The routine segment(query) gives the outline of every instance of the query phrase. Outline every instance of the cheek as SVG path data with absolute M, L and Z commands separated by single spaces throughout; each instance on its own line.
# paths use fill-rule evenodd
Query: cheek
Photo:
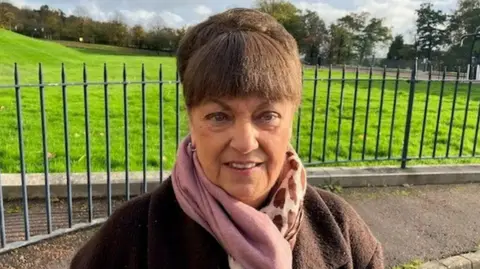
M 208 139 L 211 135 L 211 133 L 205 124 L 201 124 L 203 123 L 198 119 L 194 118 L 189 120 L 189 129 L 192 141 L 193 144 L 197 147 L 204 147 L 207 142 L 207 144 L 211 141 Z
M 286 151 L 291 141 L 293 129 L 293 124 L 290 118 L 290 117 L 284 121 L 282 124 L 275 132 L 270 134 L 268 138 L 272 141 L 272 145 L 273 143 L 276 150 Z
M 218 153 L 217 149 L 215 149 L 211 147 L 208 148 L 204 146 L 203 146 L 199 149 L 197 149 L 197 155 L 200 162 L 203 168 L 208 175 L 209 176 L 213 176 L 212 172 L 213 173 L 215 174 L 219 171 L 217 171 L 220 167 L 220 163 L 217 157 Z
M 220 159 L 225 143 L 225 135 L 221 133 L 216 133 L 211 131 L 206 125 L 197 122 L 190 125 L 190 133 L 192 142 L 196 148 L 198 158 L 202 166 L 209 177 L 213 180 L 216 176 L 220 167 L 221 169 Z
M 274 134 L 269 133 L 264 136 L 262 140 L 263 142 L 263 149 L 268 156 L 269 160 L 269 165 L 268 169 L 271 177 L 277 177 L 281 170 L 285 159 L 286 150 L 287 151 L 290 144 L 290 140 L 291 134 L 290 135 L 291 128 L 285 127 L 284 129 Z

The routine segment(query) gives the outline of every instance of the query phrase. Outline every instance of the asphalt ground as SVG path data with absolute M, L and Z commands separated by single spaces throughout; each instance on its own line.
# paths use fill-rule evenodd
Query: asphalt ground
M 474 250 L 480 246 L 480 184 L 466 184 L 464 185 L 449 185 L 377 188 L 351 189 L 345 189 L 341 195 L 352 205 L 367 223 L 373 232 L 383 245 L 385 251 L 386 265 L 390 266 L 408 263 L 414 260 L 421 260 L 426 261 L 444 258 Z

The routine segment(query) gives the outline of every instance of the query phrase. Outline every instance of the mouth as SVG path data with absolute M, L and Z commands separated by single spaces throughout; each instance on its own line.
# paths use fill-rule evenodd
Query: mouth
M 248 170 L 250 170 L 260 166 L 264 163 L 261 162 L 228 162 L 224 164 L 230 168 L 243 171 Z

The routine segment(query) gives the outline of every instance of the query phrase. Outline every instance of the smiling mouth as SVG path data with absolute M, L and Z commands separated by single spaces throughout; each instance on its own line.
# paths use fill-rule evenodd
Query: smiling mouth
M 225 164 L 231 168 L 241 170 L 245 170 L 252 169 L 259 166 L 263 164 L 263 163 L 252 162 L 244 163 L 233 162 L 229 162 Z

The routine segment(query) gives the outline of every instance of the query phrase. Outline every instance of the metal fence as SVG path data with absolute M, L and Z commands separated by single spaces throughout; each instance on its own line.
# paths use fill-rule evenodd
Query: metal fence
M 108 217 L 114 209 L 111 184 L 113 170 L 121 172 L 125 182 L 125 200 L 130 199 L 130 173 L 141 172 L 143 192 L 147 191 L 148 172 L 155 172 L 160 182 L 171 166 L 180 140 L 187 131 L 178 73 L 172 71 L 174 79 L 167 80 L 162 65 L 158 70 L 156 79 L 148 78 L 145 66 L 141 65 L 140 80 L 128 80 L 126 65 L 121 71 L 121 80 L 110 81 L 106 63 L 102 69 L 103 81 L 92 81 L 88 78 L 87 65 L 82 66 L 78 82 L 67 82 L 65 65 L 61 65 L 60 82 L 45 82 L 42 65 L 37 66 L 38 81 L 34 83 L 21 83 L 18 65 L 15 63 L 12 74 L 13 84 L 0 84 L 0 101 L 12 106 L 6 108 L 0 103 L 0 143 L 0 169 L 4 175 L 19 174 L 22 201 L 9 201 L 3 198 L 0 178 L 0 252 L 33 241 L 31 230 L 38 224 L 35 234 L 38 238 L 64 232 L 78 224 L 89 225 L 101 217 L 94 215 L 93 172 L 106 173 L 106 208 L 103 217 Z M 419 79 L 415 67 L 408 78 L 402 77 L 400 69 L 390 73 L 386 68 L 379 73 L 370 68 L 366 73 L 357 67 L 352 72 L 344 68 L 321 68 L 317 66 L 304 68 L 303 100 L 294 123 L 292 143 L 307 166 L 350 165 L 399 165 L 404 168 L 410 163 L 441 163 L 478 162 L 480 155 L 478 147 L 480 116 L 480 84 L 476 81 L 461 79 L 458 71 L 455 78 L 448 78 L 444 71 L 439 79 L 430 72 Z M 65 174 L 66 205 L 59 214 L 68 216 L 64 224 L 55 225 L 49 184 L 53 173 Z M 29 222 L 33 213 L 29 212 L 28 177 L 32 173 L 43 174 L 45 199 L 34 223 Z M 80 215 L 75 217 L 72 184 L 72 173 L 83 175 L 87 183 L 87 198 L 83 207 L 77 210 Z M 55 148 L 63 158 L 52 158 L 50 148 Z M 16 203 L 16 210 L 7 210 L 6 203 Z M 22 223 L 15 222 L 14 218 L 21 219 Z M 8 230 L 16 234 L 9 237 Z M 50 107 L 47 102 L 50 96 Z

